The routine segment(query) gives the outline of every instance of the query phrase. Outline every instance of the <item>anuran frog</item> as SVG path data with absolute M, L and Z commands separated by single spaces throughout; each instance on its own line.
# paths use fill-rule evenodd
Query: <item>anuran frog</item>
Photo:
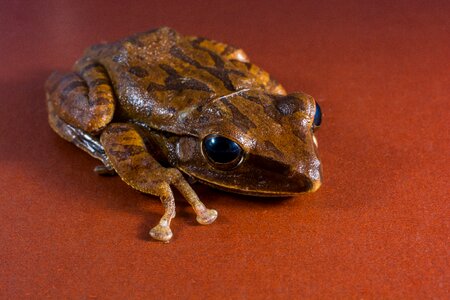
M 94 170 L 101 174 L 117 174 L 130 186 L 142 192 L 159 196 L 166 211 L 158 224 L 150 232 L 151 237 L 163 241 L 169 241 L 173 235 L 169 225 L 175 214 L 175 205 L 172 187 L 176 188 L 194 208 L 200 224 L 211 224 L 217 217 L 217 212 L 204 206 L 186 179 L 192 178 L 217 188 L 237 193 L 261 196 L 289 196 L 316 191 L 321 184 L 321 165 L 317 153 L 317 144 L 313 132 L 320 125 L 321 117 L 320 108 L 311 96 L 303 93 L 286 94 L 285 90 L 263 70 L 250 62 L 246 54 L 241 50 L 213 40 L 181 35 L 169 28 L 161 28 L 134 35 L 118 42 L 101 44 L 89 47 L 70 73 L 53 73 L 47 81 L 46 88 L 49 122 L 53 131 L 104 163 Z

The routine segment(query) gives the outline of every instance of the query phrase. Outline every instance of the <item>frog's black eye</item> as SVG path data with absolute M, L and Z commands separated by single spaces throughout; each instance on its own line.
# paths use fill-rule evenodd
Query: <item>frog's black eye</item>
M 320 126 L 322 121 L 322 114 L 321 109 L 318 103 L 316 101 L 315 104 L 315 113 L 313 123 L 313 130 L 317 130 Z
M 218 167 L 227 169 L 235 167 L 242 161 L 243 155 L 243 151 L 241 147 L 235 142 L 225 137 L 216 134 L 212 134 L 205 137 L 203 141 L 203 151 L 210 161 Z

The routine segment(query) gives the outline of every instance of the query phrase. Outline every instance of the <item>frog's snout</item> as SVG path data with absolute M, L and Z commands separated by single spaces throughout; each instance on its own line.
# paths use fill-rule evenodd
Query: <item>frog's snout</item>
M 322 180 L 321 171 L 320 174 L 319 178 L 309 178 L 309 179 L 311 182 L 311 187 L 309 191 L 310 192 L 314 192 L 318 190 L 322 183 Z
M 306 192 L 313 192 L 317 190 L 321 186 L 322 180 L 322 170 L 320 161 L 317 157 L 307 162 L 301 162 L 297 165 L 291 168 L 290 177 L 293 179 L 291 180 L 299 183 L 299 188 L 297 192 L 299 193 Z M 305 191 L 305 186 L 307 187 Z

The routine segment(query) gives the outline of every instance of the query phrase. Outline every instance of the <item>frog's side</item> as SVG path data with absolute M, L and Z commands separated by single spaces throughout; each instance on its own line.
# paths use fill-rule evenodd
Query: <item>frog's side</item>
M 286 196 L 315 190 L 321 185 L 321 167 L 312 130 L 317 107 L 312 97 L 302 93 L 289 94 L 264 71 L 249 62 L 244 52 L 221 43 L 205 39 L 181 36 L 170 28 L 162 28 L 136 35 L 119 42 L 92 46 L 75 65 L 73 74 L 52 74 L 46 85 L 50 125 L 58 134 L 102 161 L 104 165 L 95 169 L 100 173 L 117 172 L 126 183 L 143 192 L 160 196 L 166 211 L 159 224 L 150 231 L 152 237 L 166 242 L 171 238 L 170 221 L 176 215 L 171 185 L 178 189 L 194 208 L 199 224 L 209 224 L 217 218 L 217 212 L 204 206 L 179 171 L 212 186 L 239 193 L 266 196 Z M 160 166 L 162 161 L 167 161 L 171 168 Z

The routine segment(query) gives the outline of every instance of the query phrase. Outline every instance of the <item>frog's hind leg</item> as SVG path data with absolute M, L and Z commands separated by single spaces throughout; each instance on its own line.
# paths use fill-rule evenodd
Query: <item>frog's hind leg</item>
M 63 74 L 55 72 L 48 78 L 45 86 L 47 97 L 47 101 L 53 105 L 53 109 L 56 115 L 67 123 L 88 133 L 98 133 L 112 120 L 115 107 L 115 99 L 110 80 L 103 66 L 88 59 L 84 58 L 75 65 L 75 72 Z
M 94 157 L 101 160 L 105 165 L 97 167 L 93 170 L 99 174 L 110 174 L 114 173 L 113 169 L 110 165 L 100 143 L 95 137 L 113 118 L 115 104 L 115 100 L 110 80 L 103 66 L 92 61 L 87 57 L 76 63 L 74 72 L 63 74 L 55 72 L 49 77 L 45 85 L 47 100 L 50 126 L 62 137 L 84 150 Z
M 167 242 L 172 238 L 172 232 L 170 228 L 171 221 L 175 216 L 175 205 L 174 198 L 170 185 L 175 186 L 185 198 L 190 203 L 197 215 L 197 221 L 201 224 L 210 224 L 217 218 L 217 212 L 211 209 L 207 209 L 190 186 L 186 181 L 179 170 L 174 168 L 164 168 L 153 158 L 146 148 L 145 143 L 139 132 L 139 128 L 132 124 L 118 123 L 114 123 L 109 125 L 102 133 L 100 139 L 102 145 L 112 165 L 122 180 L 134 188 L 145 193 L 159 196 L 165 210 L 164 214 L 157 225 L 150 231 L 150 235 L 155 239 Z
M 89 134 L 67 123 L 57 116 L 54 110 L 52 103 L 48 102 L 47 104 L 48 108 L 48 117 L 49 123 L 52 129 L 60 136 L 64 139 L 74 144 L 78 147 L 85 151 L 95 158 L 96 158 L 103 162 L 103 165 L 97 167 L 93 170 L 97 173 L 103 175 L 111 175 L 116 174 L 110 163 L 108 158 L 105 153 L 103 147 L 95 136 Z

